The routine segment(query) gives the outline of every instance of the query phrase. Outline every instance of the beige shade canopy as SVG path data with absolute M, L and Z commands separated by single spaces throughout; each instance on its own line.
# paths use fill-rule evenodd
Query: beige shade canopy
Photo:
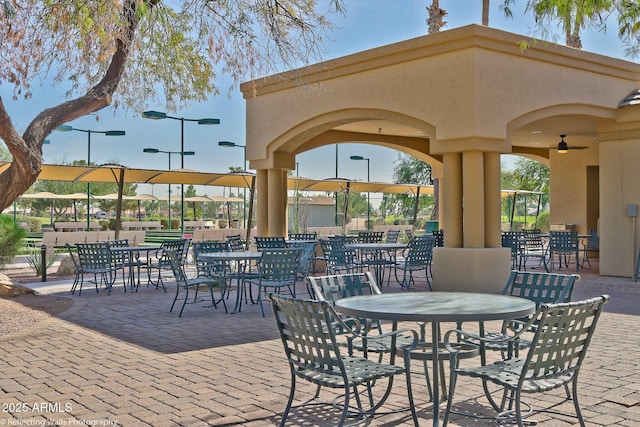
M 20 196 L 20 198 L 33 199 L 66 199 L 73 200 L 86 199 L 88 194 L 84 193 L 60 194 L 56 194 L 49 192 L 38 192 L 36 193 L 26 193 Z
M 396 184 L 377 182 L 356 181 L 342 178 L 331 178 L 319 180 L 300 177 L 289 177 L 288 182 L 288 190 L 309 191 L 336 192 L 344 191 L 348 188 L 350 192 L 359 192 L 406 194 L 410 195 L 423 194 L 433 194 L 433 186 L 414 184 Z
M 156 201 L 160 199 L 152 195 L 144 194 L 132 195 L 134 196 L 123 195 L 122 198 L 124 200 L 137 200 Z M 118 200 L 118 193 L 111 193 L 106 195 L 96 196 L 91 196 L 95 199 L 106 200 Z

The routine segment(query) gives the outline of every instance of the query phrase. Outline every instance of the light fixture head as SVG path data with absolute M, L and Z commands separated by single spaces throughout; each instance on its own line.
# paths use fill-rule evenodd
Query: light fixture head
M 151 111 L 146 111 L 142 113 L 142 117 L 145 118 L 156 120 L 165 119 L 167 118 L 167 114 L 164 112 L 162 112 L 150 110 Z
M 188 156 L 195 155 L 195 152 L 193 151 L 186 151 L 182 152 L 182 154 L 183 156 L 190 155 Z
M 198 122 L 199 125 L 216 125 L 220 124 L 220 119 L 212 118 L 202 118 L 204 119 L 199 119 Z
M 350 156 L 350 159 L 353 160 L 364 160 L 366 159 L 362 156 L 358 155 L 354 155 Z
M 564 135 L 560 135 L 561 139 L 561 140 L 558 144 L 557 150 L 559 154 L 564 154 L 568 152 L 568 144 L 564 141 L 564 137 L 566 137 L 566 135 L 562 134 Z
M 143 151 L 145 153 L 159 153 L 159 150 L 155 148 L 144 148 Z
M 229 141 L 219 141 L 218 144 L 219 146 L 224 147 L 236 147 L 237 145 L 236 143 Z
M 55 128 L 55 130 L 63 132 L 68 132 L 73 130 L 73 127 L 70 125 L 60 125 Z
M 126 132 L 122 130 L 108 130 L 110 131 L 106 131 L 105 134 L 107 136 L 122 136 L 126 135 Z

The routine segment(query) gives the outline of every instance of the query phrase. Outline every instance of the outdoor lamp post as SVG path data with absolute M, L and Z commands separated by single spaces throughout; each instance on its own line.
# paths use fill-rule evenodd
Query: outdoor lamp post
M 168 115 L 164 112 L 150 110 L 142 112 L 142 117 L 155 120 L 168 119 L 179 120 L 181 123 L 181 148 L 179 152 L 181 155 L 181 168 L 184 169 L 184 155 L 189 152 L 184 152 L 184 122 L 195 122 L 200 125 L 215 125 L 220 124 L 220 119 L 212 118 L 192 119 L 181 117 L 177 117 Z M 181 231 L 184 235 L 184 184 L 181 184 Z
M 117 130 L 99 131 L 84 129 L 75 128 L 70 125 L 59 125 L 55 130 L 63 132 L 76 131 L 83 132 L 87 134 L 87 148 L 88 146 L 87 155 L 87 167 L 90 167 L 90 163 L 91 141 L 91 134 L 94 133 L 103 134 L 107 136 L 123 136 L 127 133 L 123 130 Z M 87 231 L 90 231 L 90 198 L 91 186 L 89 182 L 87 184 Z
M 188 155 L 195 155 L 194 151 L 179 152 L 173 151 L 167 151 L 161 150 L 154 148 L 144 148 L 143 151 L 145 153 L 152 153 L 150 154 L 163 153 L 168 154 L 168 170 L 171 170 L 171 154 L 178 154 L 182 157 Z M 168 193 L 168 230 L 171 230 L 171 184 L 167 187 L 169 188 Z
M 246 164 L 246 145 L 237 144 L 231 141 L 219 141 L 217 146 L 224 147 L 231 147 L 229 148 L 236 147 L 243 148 L 244 151 L 243 170 L 245 173 L 247 171 Z M 244 188 L 243 193 L 243 225 L 246 229 L 246 188 Z
M 362 156 L 357 155 L 354 155 L 350 156 L 351 161 L 352 160 L 359 160 L 357 161 L 366 160 L 367 162 L 367 182 L 371 181 L 370 180 L 370 159 Z M 370 219 L 370 194 L 368 191 L 367 196 L 367 204 L 368 202 L 367 211 L 367 229 L 369 230 L 371 226 Z

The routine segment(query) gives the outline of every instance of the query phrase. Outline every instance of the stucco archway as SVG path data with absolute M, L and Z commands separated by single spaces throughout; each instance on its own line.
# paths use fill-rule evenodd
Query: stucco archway
M 434 252 L 434 288 L 499 291 L 509 273 L 509 252 L 500 246 L 500 154 L 515 153 L 548 158 L 551 168 L 570 168 L 575 162 L 565 163 L 549 145 L 536 150 L 521 141 L 531 125 L 545 125 L 538 136 L 556 140 L 568 122 L 575 122 L 597 133 L 599 147 L 605 139 L 614 150 L 621 141 L 620 126 L 625 129 L 623 137 L 635 143 L 640 136 L 640 125 L 633 105 L 622 114 L 618 107 L 619 101 L 639 87 L 640 65 L 559 46 L 540 43 L 523 51 L 519 46 L 521 36 L 481 26 L 471 25 L 340 58 L 314 66 L 246 83 L 241 86 L 247 103 L 247 155 L 252 167 L 257 169 L 258 191 L 269 203 L 258 223 L 267 221 L 266 234 L 275 235 L 285 232 L 285 170 L 294 168 L 296 152 L 350 138 L 407 149 L 410 135 L 388 132 L 383 141 L 377 140 L 380 129 L 393 129 L 394 124 L 423 134 L 411 136 L 426 149 L 412 149 L 416 153 L 441 162 L 443 179 L 441 202 L 445 226 L 445 247 Z M 603 175 L 601 150 L 585 150 L 590 158 L 581 161 L 600 163 L 600 183 Z M 321 89 L 311 95 L 297 84 L 301 80 Z M 600 202 L 601 217 L 608 216 Z M 626 142 L 620 149 L 636 146 Z

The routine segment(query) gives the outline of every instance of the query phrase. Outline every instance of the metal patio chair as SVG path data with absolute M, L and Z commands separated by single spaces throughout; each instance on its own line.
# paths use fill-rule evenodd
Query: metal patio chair
M 431 291 L 430 274 L 433 248 L 436 240 L 433 236 L 424 235 L 412 238 L 408 245 L 404 259 L 398 260 L 390 267 L 394 269 L 395 280 L 400 284 L 403 289 L 409 290 L 415 282 L 413 274 L 418 271 L 424 270 L 427 283 Z M 399 278 L 399 271 L 403 273 Z
M 163 281 L 162 272 L 167 270 L 171 272 L 172 266 L 166 254 L 167 251 L 174 251 L 180 261 L 180 265 L 184 267 L 187 258 L 189 247 L 192 239 L 182 238 L 181 239 L 165 240 L 161 243 L 161 249 L 155 253 L 155 260 L 150 260 L 148 267 L 149 282 L 154 284 L 157 289 L 161 285 L 166 293 L 166 287 Z M 155 283 L 151 276 L 152 276 L 154 270 L 157 271 L 157 277 Z
M 288 233 L 288 239 L 291 240 L 317 240 L 317 233 L 315 232 L 309 232 L 307 233 Z
M 341 414 L 337 426 L 343 426 L 348 416 L 354 416 L 361 420 L 372 417 L 385 402 L 390 392 L 390 386 L 381 398 L 374 403 L 372 384 L 378 380 L 404 374 L 412 417 L 414 425 L 419 426 L 411 391 L 409 350 L 411 346 L 402 348 L 404 365 L 400 366 L 376 362 L 363 357 L 353 355 L 351 344 L 344 354 L 336 336 L 336 328 L 349 337 L 349 343 L 356 339 L 365 339 L 369 342 L 373 342 L 378 338 L 361 336 L 361 324 L 354 318 L 348 326 L 333 309 L 329 302 L 296 299 L 271 293 L 269 297 L 290 369 L 291 381 L 289 397 L 280 424 L 283 427 L 290 412 L 295 395 L 297 378 L 318 385 L 313 399 L 318 399 L 322 387 L 344 389 Z M 364 409 L 358 389 L 359 385 L 367 387 L 369 408 Z M 379 338 L 386 339 L 392 334 L 396 335 L 410 333 L 412 331 L 399 330 Z M 356 404 L 355 413 L 351 408 L 350 403 L 352 394 Z M 416 337 L 413 331 L 414 341 Z
M 278 293 L 284 288 L 288 289 L 290 294 L 295 298 L 295 285 L 297 278 L 300 254 L 301 250 L 297 248 L 275 248 L 273 249 L 264 249 L 258 265 L 257 277 L 248 279 L 247 282 L 258 286 L 257 302 L 260 306 L 263 317 L 265 316 L 264 309 L 262 302 L 263 298 L 263 294 L 266 295 L 268 289 Z
M 184 289 L 184 298 L 181 299 L 183 303 L 179 313 L 180 318 L 186 305 L 206 301 L 203 299 L 199 299 L 198 296 L 200 289 L 204 288 L 208 290 L 210 294 L 210 299 L 213 306 L 217 308 L 217 303 L 222 301 L 226 313 L 227 309 L 224 296 L 225 290 L 224 282 L 211 277 L 199 277 L 189 278 L 184 271 L 183 265 L 177 251 L 167 249 L 165 252 L 166 257 L 173 272 L 176 282 L 176 294 L 169 311 L 172 312 L 175 305 L 179 299 L 180 291 Z M 217 301 L 214 295 L 214 289 L 216 286 L 220 290 L 221 298 Z M 194 291 L 193 297 L 190 297 L 189 292 Z
M 224 286 L 228 294 L 229 289 L 226 286 L 226 282 L 229 271 L 227 263 L 220 261 L 206 259 L 201 255 L 209 253 L 228 252 L 229 250 L 229 246 L 227 242 L 209 241 L 204 241 L 200 242 L 193 242 L 192 245 L 194 259 L 194 263 L 196 267 L 197 277 L 204 277 L 214 280 L 220 286 Z
M 542 304 L 530 321 L 522 326 L 519 332 L 506 338 L 505 342 L 514 346 L 521 335 L 533 327 L 536 331 L 527 354 L 520 358 L 511 353 L 505 358 L 488 365 L 476 367 L 459 367 L 456 363 L 456 349 L 450 343 L 456 343 L 460 334 L 469 334 L 458 329 L 447 332 L 444 337 L 445 346 L 451 351 L 451 373 L 449 397 L 442 426 L 447 426 L 458 376 L 467 376 L 496 384 L 503 389 L 503 398 L 499 407 L 497 420 L 514 419 L 519 427 L 524 426 L 525 418 L 535 411 L 532 406 L 522 402 L 522 395 L 526 393 L 542 393 L 561 387 L 565 388 L 567 400 L 572 400 L 579 423 L 583 427 L 585 424 L 578 401 L 578 379 L 581 367 L 604 305 L 611 299 L 608 295 L 598 297 L 582 301 L 556 304 Z M 494 343 L 495 339 L 476 335 L 477 339 L 483 342 Z M 555 411 L 556 404 L 538 411 Z M 529 409 L 524 414 L 523 405 Z
M 95 243 L 76 243 L 76 251 L 78 255 L 79 273 L 79 281 L 74 281 L 71 291 L 72 295 L 79 286 L 78 295 L 81 295 L 82 287 L 85 280 L 85 275 L 93 275 L 93 281 L 88 281 L 95 284 L 96 292 L 99 291 L 99 286 L 101 285 L 107 288 L 109 293 L 111 292 L 115 278 L 115 267 L 113 262 L 112 255 L 107 242 L 99 242 Z
M 523 251 L 523 242 L 521 233 L 516 231 L 506 231 L 501 233 L 501 245 L 506 248 L 510 248 L 511 252 L 512 270 L 516 270 L 519 269 L 521 262 L 521 258 Z
M 233 252 L 240 251 L 245 251 L 245 245 L 241 235 L 230 235 L 226 237 L 228 243 L 231 251 Z
M 549 254 L 550 271 L 554 271 L 555 259 L 557 256 L 559 268 L 561 271 L 563 264 L 568 269 L 572 255 L 574 258 L 577 272 L 580 266 L 579 250 L 580 252 L 578 234 L 574 231 L 550 231 Z
M 258 250 L 260 251 L 264 249 L 281 248 L 287 248 L 286 241 L 284 237 L 254 237 L 254 241 Z
M 350 273 L 362 270 L 362 265 L 357 262 L 355 253 L 346 249 L 344 241 L 337 239 L 320 239 L 320 243 L 326 265 L 326 271 L 330 274 L 336 274 L 341 272 Z
M 548 252 L 543 240 L 540 230 L 536 229 L 527 229 L 521 231 L 524 243 L 520 257 L 521 262 L 520 265 L 520 269 L 526 270 L 527 262 L 530 258 L 539 259 L 538 267 L 542 265 L 548 273 L 549 272 L 548 261 Z

